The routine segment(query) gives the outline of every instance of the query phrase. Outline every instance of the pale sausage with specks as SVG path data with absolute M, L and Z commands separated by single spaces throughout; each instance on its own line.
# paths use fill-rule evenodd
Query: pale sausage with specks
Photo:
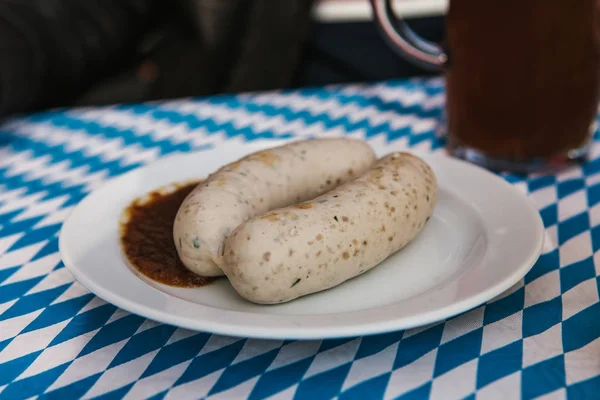
M 221 168 L 206 179 L 186 198 L 178 211 L 174 224 L 173 237 L 179 256 L 186 267 L 200 276 L 222 276 L 222 245 L 225 238 L 239 225 L 251 218 L 264 212 L 314 198 L 355 177 L 371 167 L 376 160 L 373 150 L 363 141 L 345 138 L 302 140 L 254 153 Z
M 331 288 L 371 269 L 389 256 L 402 248 L 417 236 L 432 215 L 437 199 L 436 179 L 432 170 L 421 158 L 408 153 L 392 153 L 379 160 L 372 168 L 359 177 L 309 201 L 261 214 L 239 225 L 225 241 L 223 269 L 234 288 L 241 296 L 255 303 L 268 304 L 286 302 L 305 295 Z

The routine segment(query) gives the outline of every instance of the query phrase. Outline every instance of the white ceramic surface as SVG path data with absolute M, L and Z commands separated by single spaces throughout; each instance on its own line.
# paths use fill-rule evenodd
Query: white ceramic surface
M 473 308 L 497 296 L 519 281 L 533 265 L 542 250 L 543 228 L 540 216 L 528 198 L 499 177 L 472 165 L 440 155 L 419 154 L 434 168 L 439 184 L 439 199 L 434 215 L 425 229 L 412 243 L 367 273 L 330 290 L 304 297 L 282 305 L 268 306 L 255 305 L 239 297 L 225 279 L 203 288 L 187 289 L 168 287 L 138 276 L 126 263 L 119 244 L 118 222 L 122 212 L 132 200 L 152 190 L 175 182 L 204 177 L 222 165 L 261 148 L 274 146 L 280 142 L 268 142 L 229 145 L 195 153 L 171 156 L 113 179 L 80 202 L 63 226 L 60 238 L 60 249 L 65 265 L 80 283 L 103 299 L 133 313 L 158 321 L 190 329 L 235 336 L 288 339 L 326 338 L 365 335 L 415 327 L 445 319 Z M 379 156 L 401 148 L 392 144 L 384 146 L 372 144 Z

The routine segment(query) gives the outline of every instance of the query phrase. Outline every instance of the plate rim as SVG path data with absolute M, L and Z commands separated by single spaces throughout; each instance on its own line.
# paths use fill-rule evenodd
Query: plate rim
M 78 213 L 95 194 L 109 187 L 119 180 L 126 180 L 130 175 L 139 174 L 141 170 L 163 163 L 167 163 L 178 157 L 189 157 L 209 151 L 223 151 L 226 145 L 231 146 L 239 145 L 251 152 L 254 148 L 269 147 L 302 138 L 294 138 L 287 140 L 257 140 L 241 143 L 226 143 L 218 147 L 205 148 L 190 152 L 165 155 L 154 161 L 109 179 L 89 193 L 73 208 L 61 227 L 59 238 L 59 252 L 64 265 L 77 281 L 91 292 L 105 301 L 131 313 L 159 322 L 191 330 L 236 337 L 270 339 L 296 339 L 300 340 L 313 339 L 324 339 L 366 336 L 419 327 L 442 321 L 473 309 L 505 292 L 518 283 L 533 266 L 542 253 L 545 239 L 545 229 L 540 215 L 530 198 L 498 175 L 472 164 L 449 156 L 407 148 L 402 150 L 427 158 L 435 157 L 451 164 L 461 165 L 476 172 L 485 174 L 487 179 L 492 179 L 518 196 L 527 210 L 537 222 L 535 228 L 537 247 L 530 250 L 528 259 L 497 284 L 466 298 L 421 314 L 380 321 L 365 322 L 357 321 L 350 326 L 341 325 L 318 327 L 308 327 L 293 323 L 275 328 L 245 324 L 242 328 L 237 322 L 218 320 L 195 320 L 162 310 L 158 310 L 145 306 L 142 301 L 133 302 L 122 296 L 97 284 L 85 274 L 84 268 L 80 268 L 70 260 L 66 234 Z M 218 310 L 222 314 L 237 316 L 252 314 L 252 316 L 267 316 L 272 319 L 286 319 L 286 315 L 270 314 L 261 314 L 230 310 Z M 151 289 L 176 300 L 204 309 L 217 310 L 212 307 L 184 300 L 165 293 L 144 282 Z M 332 314 L 334 315 L 359 312 L 358 310 Z M 397 306 L 397 302 L 380 307 Z M 321 315 L 331 317 L 332 313 Z M 310 315 L 315 320 L 318 315 Z

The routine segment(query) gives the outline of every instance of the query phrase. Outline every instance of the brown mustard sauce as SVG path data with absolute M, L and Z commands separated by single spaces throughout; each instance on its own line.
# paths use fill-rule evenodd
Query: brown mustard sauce
M 179 287 L 199 287 L 212 283 L 216 278 L 201 277 L 187 270 L 182 263 L 177 253 L 172 234 L 175 217 L 180 206 L 188 194 L 197 186 L 199 182 L 177 185 L 175 190 L 167 192 L 159 190 L 150 193 L 143 199 L 136 199 L 125 211 L 125 221 L 121 225 L 121 244 L 125 255 L 132 266 L 142 274 L 153 280 L 167 285 Z

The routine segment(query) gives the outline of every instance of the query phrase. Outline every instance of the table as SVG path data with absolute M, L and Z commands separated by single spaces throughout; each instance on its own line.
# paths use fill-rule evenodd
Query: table
M 76 204 L 90 191 L 109 178 L 168 154 L 262 138 L 352 135 L 374 142 L 398 141 L 408 147 L 442 152 L 443 140 L 436 128 L 444 103 L 444 84 L 440 79 L 415 79 L 363 85 L 353 85 L 94 108 L 55 110 L 6 121 L 0 128 L 0 399 L 37 397 L 62 399 L 80 397 L 182 399 L 192 398 L 237 399 L 241 398 L 310 399 L 422 398 L 443 399 L 461 398 L 494 399 L 531 398 L 547 394 L 549 398 L 598 398 L 600 391 L 600 144 L 593 147 L 590 161 L 553 175 L 503 175 L 507 180 L 528 193 L 539 208 L 547 231 L 545 253 L 522 281 L 498 299 L 448 321 L 421 328 L 368 337 L 318 341 L 279 341 L 242 339 L 192 332 L 160 324 L 123 311 L 90 294 L 65 270 L 58 253 L 58 236 L 62 223 Z

